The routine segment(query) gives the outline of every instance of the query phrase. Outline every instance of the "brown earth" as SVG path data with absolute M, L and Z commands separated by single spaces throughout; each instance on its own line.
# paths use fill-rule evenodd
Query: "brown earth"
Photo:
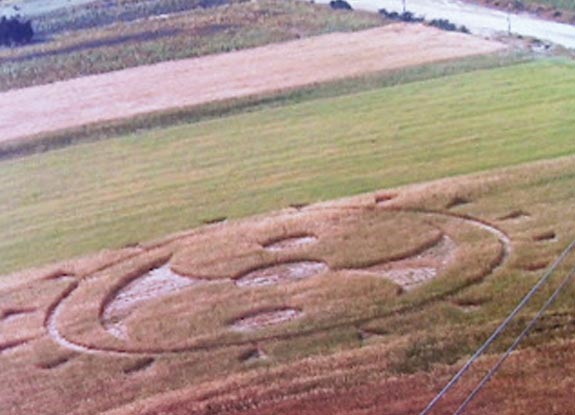
M 353 33 L 338 33 L 224 54 L 163 63 L 6 92 L 0 95 L 0 143 L 28 136 L 34 136 L 96 123 L 101 123 L 174 108 L 194 106 L 210 102 L 294 88 L 321 82 L 431 62 L 498 51 L 504 48 L 502 44 L 459 33 L 449 33 L 419 25 L 394 24 L 384 27 Z

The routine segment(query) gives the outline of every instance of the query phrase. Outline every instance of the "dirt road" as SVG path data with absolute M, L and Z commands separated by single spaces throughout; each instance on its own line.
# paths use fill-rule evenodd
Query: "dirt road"
M 464 25 L 474 33 L 485 35 L 510 31 L 514 34 L 531 37 L 550 42 L 569 48 L 575 48 L 575 26 L 544 20 L 525 13 L 520 14 L 508 13 L 475 4 L 468 3 L 458 0 L 406 0 L 406 6 L 407 10 L 427 19 L 447 19 L 459 25 Z M 389 11 L 402 12 L 403 8 L 402 0 L 348 0 L 354 9 L 376 12 L 383 8 Z M 329 3 L 330 0 L 317 0 L 318 3 Z
M 164 63 L 11 91 L 0 94 L 0 143 L 25 137 L 146 114 L 222 100 L 295 88 L 315 83 L 465 56 L 494 52 L 505 48 L 503 44 L 457 33 L 450 33 L 418 25 L 396 24 L 354 33 L 338 33 L 224 54 Z

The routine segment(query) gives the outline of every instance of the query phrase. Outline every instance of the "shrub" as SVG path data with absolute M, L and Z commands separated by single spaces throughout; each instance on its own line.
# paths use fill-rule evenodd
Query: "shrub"
M 450 22 L 449 20 L 445 19 L 434 19 L 429 22 L 429 25 L 432 26 L 448 31 L 457 31 L 465 33 L 469 33 L 469 29 L 465 26 L 458 26 Z
M 330 5 L 332 9 L 341 10 L 353 10 L 353 9 L 349 3 L 348 3 L 344 0 L 332 0 L 330 3 Z
M 424 21 L 424 17 L 419 17 L 411 12 L 407 11 L 400 14 L 396 12 L 389 12 L 385 9 L 380 9 L 378 13 L 387 18 L 400 21 L 407 22 L 419 23 Z
M 412 22 L 417 23 L 425 21 L 423 17 L 418 17 L 412 13 L 408 11 L 404 12 L 400 15 L 400 17 L 401 21 L 406 22 Z
M 4 16 L 0 20 L 0 45 L 7 46 L 21 45 L 22 44 L 30 43 L 33 37 L 34 33 L 32 28 L 31 21 L 27 21 L 21 22 L 18 17 L 13 17 L 9 19 Z
M 378 13 L 389 19 L 394 20 L 412 23 L 418 23 L 425 22 L 425 19 L 423 17 L 419 17 L 412 13 L 413 12 L 406 11 L 400 14 L 396 12 L 390 12 L 383 8 L 378 11 Z M 465 26 L 458 26 L 452 23 L 446 19 L 434 19 L 426 24 L 445 30 L 450 31 L 459 31 L 465 33 L 470 33 L 469 29 Z

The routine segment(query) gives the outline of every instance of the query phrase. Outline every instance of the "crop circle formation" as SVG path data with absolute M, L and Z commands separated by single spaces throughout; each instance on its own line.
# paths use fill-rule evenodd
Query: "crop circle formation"
M 336 321 L 353 323 L 362 313 L 361 306 L 353 306 L 354 299 L 360 298 L 374 318 L 399 302 L 401 297 L 415 291 L 421 294 L 436 279 L 479 278 L 462 276 L 453 271 L 462 268 L 462 262 L 486 262 L 481 277 L 485 277 L 505 260 L 510 248 L 508 237 L 495 227 L 475 219 L 460 217 L 450 213 L 383 208 L 380 201 L 375 206 L 359 208 L 337 207 L 310 208 L 306 210 L 212 226 L 164 247 L 151 248 L 140 256 L 72 284 L 46 317 L 46 324 L 53 341 L 76 352 L 122 354 L 156 354 L 189 352 L 291 337 L 330 329 Z M 473 248 L 487 245 L 490 249 Z

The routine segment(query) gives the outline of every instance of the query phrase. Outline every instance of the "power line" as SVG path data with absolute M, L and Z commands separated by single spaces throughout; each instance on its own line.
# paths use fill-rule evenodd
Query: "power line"
M 528 325 L 515 340 L 512 344 L 474 389 L 467 397 L 453 415 L 461 415 L 468 405 L 491 379 L 510 355 L 531 331 L 547 309 L 553 304 L 561 293 L 567 286 L 575 273 L 575 266 L 567 275 L 560 285 L 546 302 L 533 319 L 529 323 Z
M 564 250 L 542 277 L 532 288 L 529 292 L 519 303 L 515 308 L 493 333 L 465 364 L 453 377 L 441 391 L 437 394 L 419 415 L 428 415 L 437 405 L 442 398 L 448 393 L 492 343 L 496 340 L 503 331 L 508 327 L 511 322 L 539 290 L 551 277 L 559 266 L 564 260 L 575 248 L 575 240 L 573 240 L 569 246 Z

